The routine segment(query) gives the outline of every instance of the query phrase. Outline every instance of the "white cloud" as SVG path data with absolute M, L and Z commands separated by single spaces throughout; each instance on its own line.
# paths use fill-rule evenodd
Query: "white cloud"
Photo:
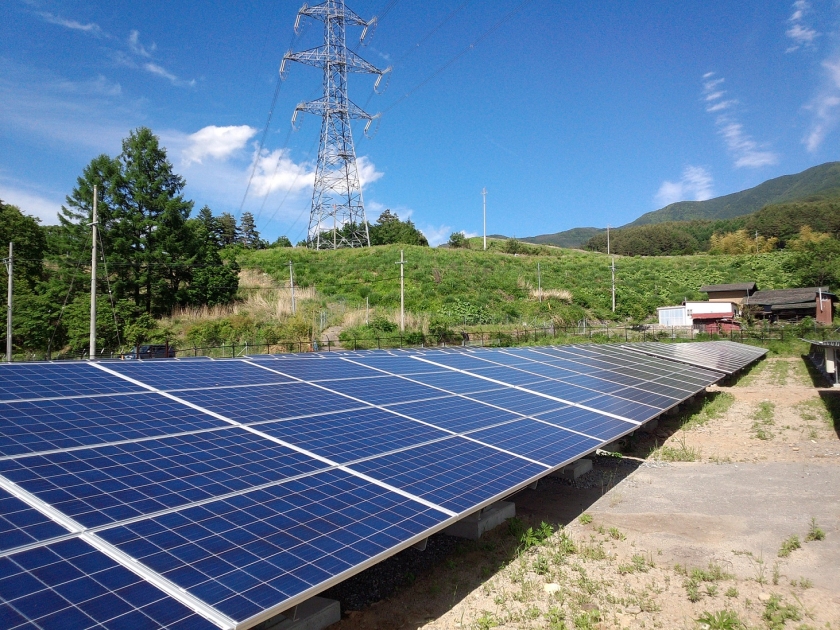
M 102 37 L 104 34 L 100 26 L 94 22 L 83 24 L 74 20 L 63 18 L 47 12 L 39 12 L 38 14 L 48 23 L 64 27 L 69 29 L 83 32 L 96 37 Z
M 436 226 L 430 225 L 418 226 L 418 228 L 421 231 L 428 241 L 430 246 L 435 247 L 448 241 L 449 237 L 452 233 L 452 229 L 451 226 L 445 225 Z
M 58 215 L 62 202 L 55 200 L 46 198 L 40 195 L 23 190 L 14 186 L 10 187 L 0 183 L 0 198 L 6 203 L 17 206 L 23 213 L 40 218 L 43 224 L 54 225 L 58 223 Z
M 187 165 L 194 162 L 201 163 L 203 158 L 210 157 L 217 159 L 226 159 L 236 152 L 242 150 L 250 138 L 255 134 L 257 130 L 247 125 L 218 127 L 220 126 L 210 125 L 188 136 L 189 145 L 182 151 L 183 163 Z
M 837 125 L 840 118 L 840 53 L 832 58 L 823 61 L 822 66 L 824 71 L 823 84 L 818 93 L 805 108 L 813 113 L 810 129 L 804 140 L 807 149 L 811 152 L 816 151 L 822 144 L 825 139 Z
M 702 201 L 713 197 L 713 178 L 706 168 L 688 165 L 683 171 L 681 180 L 674 182 L 666 180 L 661 185 L 655 197 L 657 203 L 663 207 L 672 203 L 685 200 Z
M 156 48 L 156 44 L 152 43 L 148 51 L 139 41 L 139 31 L 135 30 L 132 30 L 127 41 L 130 50 L 135 54 L 142 57 L 151 58 L 151 54 Z
M 807 0 L 798 0 L 792 4 L 794 10 L 788 20 L 789 26 L 785 33 L 788 38 L 794 43 L 785 52 L 793 52 L 804 46 L 805 47 L 812 46 L 815 39 L 822 34 L 804 23 L 805 16 L 810 12 L 811 7 Z
M 148 62 L 143 64 L 143 68 L 149 72 L 156 75 L 167 79 L 174 83 L 178 80 L 176 76 L 172 74 L 162 67 L 152 62 Z
M 766 149 L 745 132 L 742 124 L 733 114 L 729 113 L 739 102 L 734 99 L 722 100 L 727 92 L 718 88 L 724 83 L 724 78 L 714 78 L 715 72 L 708 72 L 703 75 L 703 89 L 704 99 L 707 104 L 706 111 L 710 113 L 716 113 L 715 123 L 719 133 L 724 139 L 728 149 L 735 159 L 735 167 L 757 168 L 778 163 L 779 158 L 778 154 Z
M 305 163 L 296 164 L 291 158 L 289 149 L 280 149 L 269 152 L 265 149 L 257 160 L 257 165 L 251 185 L 251 195 L 257 198 L 264 197 L 278 191 L 298 192 L 307 189 L 311 189 L 314 184 L 314 165 Z M 242 190 L 247 183 L 247 176 L 246 172 Z M 248 170 L 248 174 L 253 168 L 253 161 Z
M 377 171 L 375 165 L 365 156 L 361 156 L 357 158 L 357 166 L 359 174 L 360 184 L 363 189 L 369 184 L 379 180 L 384 174 L 384 173 Z

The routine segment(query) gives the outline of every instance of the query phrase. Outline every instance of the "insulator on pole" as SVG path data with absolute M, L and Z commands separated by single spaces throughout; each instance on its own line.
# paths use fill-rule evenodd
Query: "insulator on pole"
M 376 93 L 382 95 L 389 86 L 392 74 L 392 66 L 390 66 L 381 72 L 377 78 L 373 88 Z M 384 85 L 380 90 L 380 84 L 384 76 L 386 80 Z

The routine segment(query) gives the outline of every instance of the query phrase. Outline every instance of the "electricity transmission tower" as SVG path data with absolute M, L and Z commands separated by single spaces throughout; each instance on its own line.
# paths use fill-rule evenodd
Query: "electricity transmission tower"
M 297 105 L 292 120 L 293 125 L 299 112 L 315 114 L 322 117 L 320 142 L 307 238 L 308 246 L 318 249 L 369 246 L 370 242 L 351 127 L 351 120 L 366 120 L 365 133 L 375 118 L 348 99 L 347 81 L 348 73 L 364 73 L 377 75 L 374 91 L 378 88 L 382 78 L 390 69 L 380 70 L 346 47 L 346 25 L 363 26 L 360 42 L 376 23 L 376 17 L 367 22 L 345 6 L 344 0 L 327 0 L 315 6 L 302 6 L 297 17 L 294 30 L 299 31 L 301 19 L 307 17 L 324 22 L 324 45 L 301 52 L 287 52 L 279 69 L 283 76 L 286 61 L 294 61 L 323 69 L 323 95 L 320 99 Z

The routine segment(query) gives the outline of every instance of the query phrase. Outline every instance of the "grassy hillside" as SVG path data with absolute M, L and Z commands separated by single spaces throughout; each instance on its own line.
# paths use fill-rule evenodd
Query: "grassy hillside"
M 755 212 L 766 205 L 801 200 L 834 189 L 840 189 L 840 162 L 831 162 L 810 168 L 800 173 L 771 179 L 751 189 L 703 201 L 684 201 L 671 204 L 659 210 L 647 213 L 630 223 L 626 227 L 673 221 L 684 221 L 696 219 L 727 219 Z
M 684 298 L 703 298 L 697 289 L 704 284 L 756 280 L 762 288 L 786 287 L 793 281 L 782 269 L 785 251 L 755 256 L 696 256 L 617 259 L 617 315 L 611 315 L 609 258 L 602 254 L 543 247 L 527 247 L 528 254 L 514 256 L 494 249 L 486 251 L 441 249 L 404 246 L 406 311 L 468 324 L 497 324 L 554 319 L 573 322 L 585 316 L 602 319 L 642 320 L 654 313 L 657 306 L 681 302 Z M 244 252 L 238 259 L 244 269 L 264 272 L 280 285 L 288 286 L 289 260 L 294 262 L 296 286 L 314 288 L 322 309 L 339 302 L 349 308 L 363 307 L 367 297 L 371 306 L 392 310 L 399 307 L 399 246 L 380 246 L 375 248 L 316 252 L 299 248 Z M 540 267 L 544 302 L 538 300 L 537 263 Z
M 547 234 L 519 239 L 523 242 L 534 244 L 544 244 L 553 245 L 566 248 L 579 248 L 591 238 L 605 230 L 601 228 L 587 227 L 576 228 L 552 234 Z

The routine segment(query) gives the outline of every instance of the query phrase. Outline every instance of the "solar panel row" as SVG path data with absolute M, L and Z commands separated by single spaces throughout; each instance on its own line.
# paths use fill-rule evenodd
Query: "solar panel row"
M 247 627 L 265 619 L 564 465 L 625 434 L 764 353 L 735 344 L 693 344 L 689 350 L 645 346 L 575 346 L 465 351 L 437 350 L 250 357 L 246 360 L 25 364 L 0 366 L 0 489 L 0 546 L 0 626 L 122 627 L 199 627 L 208 620 L 220 627 Z M 46 554 L 49 564 L 32 564 L 37 554 Z

